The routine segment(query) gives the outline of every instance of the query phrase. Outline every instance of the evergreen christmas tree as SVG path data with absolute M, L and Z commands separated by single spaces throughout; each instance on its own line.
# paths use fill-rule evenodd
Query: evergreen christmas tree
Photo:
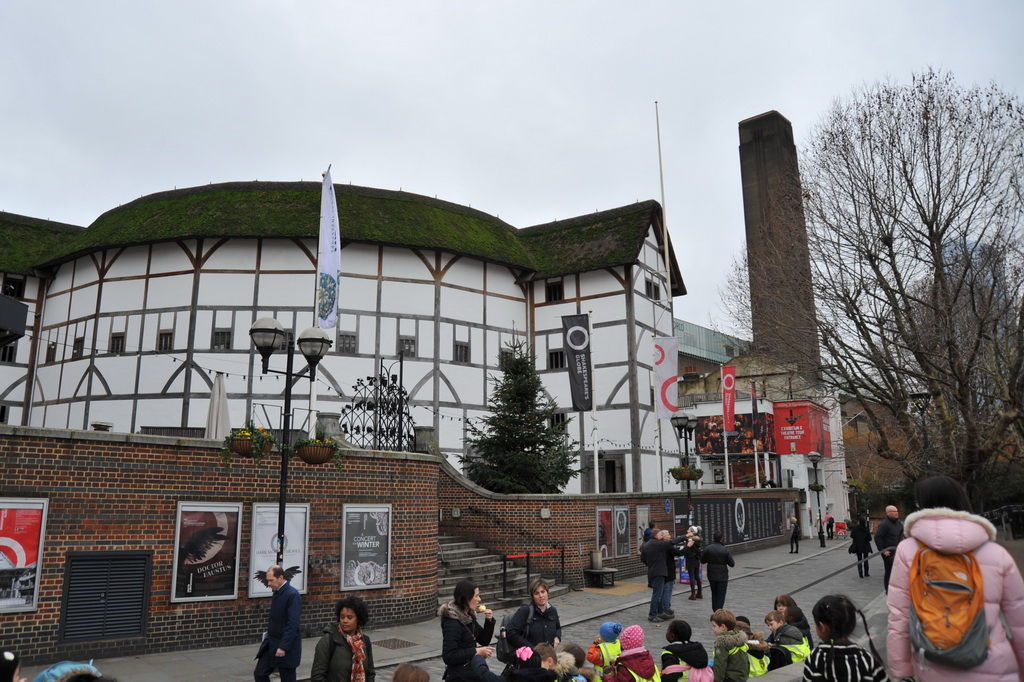
M 536 371 L 534 355 L 521 341 L 508 344 L 501 377 L 490 376 L 495 388 L 488 402 L 490 414 L 475 423 L 469 422 L 467 441 L 472 445 L 472 453 L 460 457 L 464 472 L 474 482 L 491 491 L 510 494 L 556 493 L 579 472 L 574 466 L 576 443 L 569 440 L 562 425 L 553 425 L 549 419 L 557 411 L 554 401 L 544 392 L 543 385 Z

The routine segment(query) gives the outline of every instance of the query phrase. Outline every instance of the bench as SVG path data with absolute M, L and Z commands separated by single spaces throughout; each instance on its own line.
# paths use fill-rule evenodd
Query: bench
M 601 588 L 614 586 L 615 579 L 615 575 L 618 569 L 612 568 L 603 568 L 599 569 L 584 569 L 585 583 L 588 586 Z

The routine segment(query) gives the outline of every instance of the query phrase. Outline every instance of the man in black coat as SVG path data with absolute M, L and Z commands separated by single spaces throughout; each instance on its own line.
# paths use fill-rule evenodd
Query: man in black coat
M 707 565 L 707 577 L 712 594 L 712 612 L 724 608 L 728 581 L 729 567 L 734 567 L 735 563 L 731 554 L 723 543 L 723 536 L 721 532 L 714 532 L 712 542 L 702 551 L 701 562 Z
M 904 537 L 903 525 L 899 518 L 899 512 L 896 506 L 891 505 L 886 507 L 886 518 L 880 524 L 875 534 L 875 548 L 882 553 L 884 569 L 884 576 L 883 581 L 885 590 L 887 593 L 894 559 L 895 548 Z
M 266 633 L 256 657 L 258 662 L 254 672 L 254 682 L 270 682 L 270 672 L 276 668 L 280 675 L 281 682 L 296 682 L 296 671 L 301 659 L 301 640 L 299 626 L 301 610 L 301 598 L 299 592 L 287 581 L 283 568 L 274 564 L 267 572 L 267 584 L 273 591 Z
M 861 578 L 865 577 L 869 577 L 869 566 L 867 558 L 870 554 L 872 550 L 871 545 L 871 535 L 864 519 L 860 519 L 850 532 L 851 541 L 851 545 L 848 551 L 852 554 L 856 554 L 858 562 L 858 573 Z
M 654 533 L 654 538 L 644 543 L 642 551 L 642 558 L 647 567 L 648 579 L 652 592 L 648 620 L 653 623 L 671 619 L 674 614 L 671 608 L 671 598 L 675 573 L 673 568 L 671 579 L 669 575 L 669 564 L 674 557 L 682 554 L 682 549 L 675 546 L 685 540 L 685 536 L 680 536 L 674 540 L 670 540 L 670 533 L 666 530 L 659 530 Z

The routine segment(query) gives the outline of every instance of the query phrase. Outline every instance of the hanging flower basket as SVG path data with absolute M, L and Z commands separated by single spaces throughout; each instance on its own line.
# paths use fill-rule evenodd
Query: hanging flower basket
M 256 461 L 260 461 L 271 452 L 275 442 L 275 437 L 271 432 L 261 427 L 246 427 L 233 430 L 225 439 L 221 454 L 224 465 L 229 466 L 232 455 L 251 458 Z
M 817 483 L 812 483 L 808 485 L 808 490 L 815 492 L 822 492 L 825 488 L 823 484 Z
M 677 481 L 696 481 L 702 478 L 705 473 L 703 469 L 691 465 L 673 467 L 668 470 L 671 476 Z
M 321 465 L 333 460 L 337 469 L 342 470 L 341 445 L 335 440 L 323 437 L 318 434 L 318 438 L 301 440 L 295 443 L 295 453 L 304 462 L 311 465 Z

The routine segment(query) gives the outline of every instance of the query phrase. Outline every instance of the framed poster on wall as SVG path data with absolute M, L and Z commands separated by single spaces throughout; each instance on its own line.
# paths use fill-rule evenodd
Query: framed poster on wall
M 629 507 L 625 506 L 615 506 L 613 509 L 613 517 L 615 537 L 615 557 L 622 557 L 629 554 L 630 540 Z
M 391 504 L 370 505 L 343 505 L 341 551 L 341 591 L 390 588 L 391 527 L 392 509 Z
M 614 549 L 613 541 L 614 539 L 613 530 L 612 507 L 596 507 L 596 524 L 597 546 L 603 558 L 610 558 Z
M 635 531 L 637 552 L 639 553 L 642 547 L 644 533 L 650 521 L 650 505 L 638 505 L 636 509 L 636 520 Z
M 239 551 L 241 536 L 242 503 L 178 502 L 176 518 L 171 602 L 183 602 L 232 599 L 237 597 L 240 556 Z
M 276 547 L 279 505 L 275 503 L 253 503 L 252 519 L 249 588 L 249 597 L 264 597 L 273 595 L 271 588 L 265 584 L 265 573 L 276 561 Z M 283 565 L 286 577 L 294 588 L 304 595 L 307 590 L 306 581 L 309 534 L 309 514 L 310 508 L 308 504 L 287 504 L 285 518 L 285 543 Z
M 48 500 L 36 498 L 0 498 L 0 612 L 32 611 L 37 609 L 39 576 L 43 553 L 48 507 Z

